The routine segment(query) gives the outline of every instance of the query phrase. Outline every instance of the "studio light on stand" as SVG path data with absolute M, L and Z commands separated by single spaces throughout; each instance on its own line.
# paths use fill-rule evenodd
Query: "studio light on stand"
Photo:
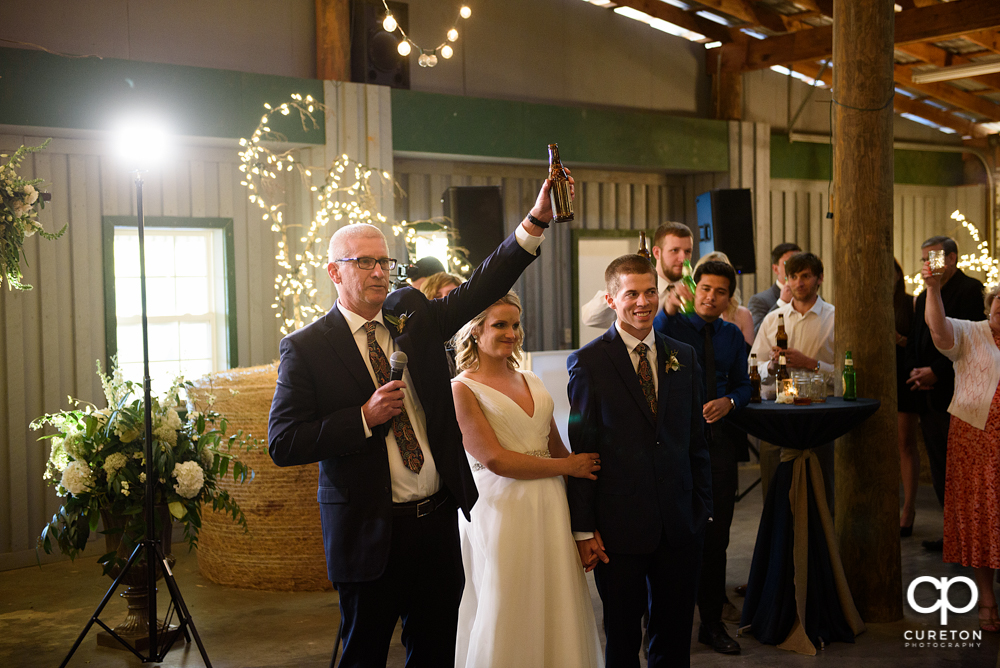
M 106 630 L 112 637 L 146 663 L 160 663 L 181 633 L 189 643 L 193 636 L 206 667 L 211 668 L 211 663 L 171 571 L 155 528 L 155 486 L 157 482 L 153 462 L 152 413 L 149 359 L 144 238 L 143 191 L 143 174 L 164 158 L 168 147 L 167 134 L 164 129 L 149 122 L 137 122 L 125 125 L 117 135 L 116 149 L 124 165 L 135 174 L 136 198 L 139 251 L 142 337 L 145 439 L 144 446 L 146 470 L 144 513 L 145 529 L 143 540 L 138 544 L 59 668 L 65 667 L 95 622 Z M 99 616 L 130 569 L 143 555 L 145 559 L 148 593 L 148 653 L 144 655 L 100 620 Z M 157 565 L 161 570 L 171 598 L 166 617 L 165 633 L 160 633 L 158 627 L 156 595 Z M 169 622 L 175 610 L 179 623 L 175 630 L 170 630 Z

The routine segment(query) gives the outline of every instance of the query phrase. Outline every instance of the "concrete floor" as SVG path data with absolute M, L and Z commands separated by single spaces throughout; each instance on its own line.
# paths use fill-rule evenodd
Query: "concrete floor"
M 336 593 L 276 593 L 232 589 L 215 585 L 199 574 L 195 555 L 179 552 L 174 574 L 211 660 L 218 668 L 295 667 L 327 667 L 338 622 Z M 59 665 L 105 593 L 110 583 L 90 557 L 43 566 L 0 573 L 0 667 L 11 668 Z M 937 614 L 916 614 L 904 604 L 905 619 L 895 623 L 871 624 L 854 644 L 834 643 L 811 658 L 759 644 L 751 637 L 739 638 L 743 652 L 737 656 L 722 656 L 693 641 L 691 663 L 695 666 L 786 666 L 843 665 L 924 667 L 928 666 L 999 667 L 1000 634 L 983 634 L 980 648 L 904 648 L 903 634 L 907 630 L 937 629 Z M 924 552 L 920 540 L 942 536 L 942 515 L 930 486 L 921 486 L 914 536 L 902 540 L 903 591 L 916 576 L 971 576 L 971 570 L 941 562 L 940 556 Z M 728 578 L 730 587 L 746 582 L 762 504 L 758 487 L 737 505 L 729 554 Z M 68 665 L 115 668 L 142 665 L 130 652 L 96 646 L 97 627 L 93 628 Z M 203 666 L 197 646 L 177 644 L 161 665 L 172 667 Z M 964 614 L 950 616 L 948 629 L 977 630 L 976 609 Z M 102 618 L 113 627 L 124 614 L 124 602 L 112 601 Z M 390 651 L 389 666 L 402 667 L 405 659 L 397 634 Z M 756 468 L 741 470 L 742 488 L 757 476 Z M 952 603 L 961 608 L 963 592 L 956 586 Z M 595 606 L 600 616 L 600 602 L 590 580 Z M 732 596 L 738 607 L 743 600 Z M 161 611 L 166 605 L 161 593 Z

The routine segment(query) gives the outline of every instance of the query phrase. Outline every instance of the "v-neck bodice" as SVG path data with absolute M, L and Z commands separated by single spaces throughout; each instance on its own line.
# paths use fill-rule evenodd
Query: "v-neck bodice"
M 533 400 L 534 410 L 531 416 L 515 401 L 503 392 L 477 381 L 467 378 L 456 378 L 451 382 L 461 382 L 473 392 L 502 447 L 508 450 L 521 453 L 532 453 L 548 449 L 548 436 L 554 405 L 552 398 L 537 375 L 529 371 L 521 371 Z

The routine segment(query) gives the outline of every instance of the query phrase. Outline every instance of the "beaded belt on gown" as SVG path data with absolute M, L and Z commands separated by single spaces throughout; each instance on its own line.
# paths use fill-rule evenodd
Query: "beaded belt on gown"
M 522 453 L 521 454 L 543 458 L 551 458 L 551 453 L 547 450 L 534 450 Z M 481 463 L 477 461 L 471 466 L 471 471 L 476 472 L 487 468 Z

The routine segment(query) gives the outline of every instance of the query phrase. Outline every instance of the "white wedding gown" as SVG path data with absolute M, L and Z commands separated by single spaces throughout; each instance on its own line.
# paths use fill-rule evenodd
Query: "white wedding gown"
M 460 515 L 460 530 L 466 582 L 459 612 L 456 668 L 540 668 L 561 667 L 572 668 L 603 667 L 604 663 L 591 598 L 572 533 L 564 481 L 561 476 L 532 480 L 519 480 L 495 475 L 469 456 L 480 497 L 471 512 L 471 524 Z M 553 410 L 553 399 L 535 373 L 522 371 L 534 401 L 534 413 L 530 416 L 506 394 L 465 377 L 452 382 L 463 382 L 474 394 L 502 446 L 510 451 L 548 457 L 548 438 Z

